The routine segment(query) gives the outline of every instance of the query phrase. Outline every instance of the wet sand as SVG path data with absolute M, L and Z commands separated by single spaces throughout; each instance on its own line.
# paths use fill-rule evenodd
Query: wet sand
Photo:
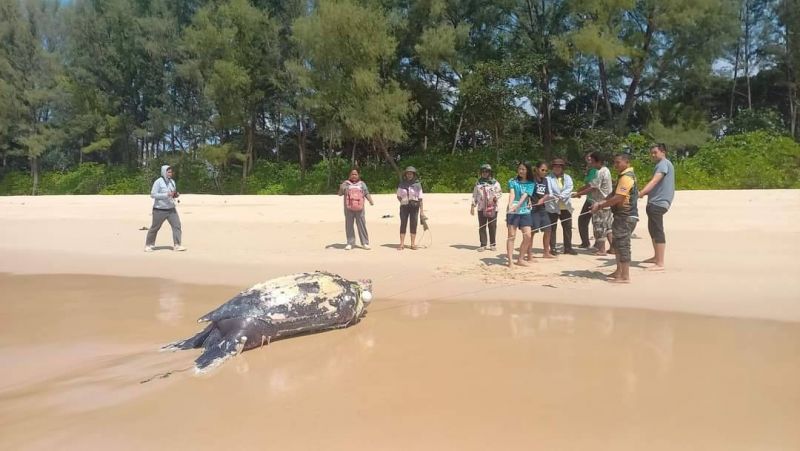
M 350 328 L 283 340 L 243 353 L 205 377 L 179 371 L 161 379 L 157 375 L 189 367 L 199 352 L 159 353 L 158 346 L 200 330 L 194 320 L 239 291 L 240 287 L 184 284 L 162 279 L 70 275 L 18 276 L 0 275 L 2 289 L 0 353 L 4 376 L 0 381 L 0 448 L 5 449 L 429 449 L 792 450 L 800 448 L 800 324 L 615 308 L 509 301 L 377 301 L 362 322 Z
M 421 239 L 427 249 L 397 252 L 397 203 L 388 195 L 375 196 L 376 206 L 366 212 L 373 250 L 345 251 L 340 198 L 333 196 L 182 196 L 180 209 L 187 253 L 171 253 L 168 225 L 159 233 L 157 253 L 142 253 L 151 202 L 146 196 L 0 197 L 0 443 L 0 449 L 423 449 L 800 450 L 800 333 L 800 190 L 680 192 L 665 219 L 668 241 L 667 273 L 648 273 L 640 262 L 651 254 L 645 221 L 634 231 L 632 285 L 615 287 L 602 280 L 613 264 L 613 258 L 565 255 L 508 272 L 499 253 L 476 252 L 477 228 L 466 194 L 428 195 L 426 209 L 432 229 Z M 199 352 L 158 353 L 159 346 L 198 332 L 197 318 L 251 284 L 288 273 L 318 269 L 333 271 L 350 278 L 373 278 L 376 298 L 365 320 L 348 329 L 282 340 L 241 355 L 207 377 L 196 377 L 186 370 Z

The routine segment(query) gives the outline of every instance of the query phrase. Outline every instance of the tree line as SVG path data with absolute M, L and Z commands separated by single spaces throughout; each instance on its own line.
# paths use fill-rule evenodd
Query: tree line
M 167 156 L 203 162 L 211 173 L 238 173 L 243 191 L 258 162 L 288 162 L 298 165 L 301 177 L 315 164 L 327 163 L 332 171 L 339 161 L 388 165 L 396 170 L 402 159 L 429 154 L 457 155 L 492 150 L 497 160 L 526 151 L 547 158 L 562 154 L 575 161 L 584 150 L 613 147 L 632 134 L 663 142 L 686 155 L 723 136 L 761 129 L 800 140 L 800 0 L 316 0 L 0 0 L 0 154 L 3 172 L 29 170 L 35 195 L 41 170 L 67 170 L 85 162 L 100 162 L 110 167 L 143 168 Z

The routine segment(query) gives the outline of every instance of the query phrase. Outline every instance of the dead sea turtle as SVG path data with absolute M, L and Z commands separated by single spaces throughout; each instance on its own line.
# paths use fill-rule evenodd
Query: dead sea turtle
M 198 323 L 209 322 L 208 326 L 198 334 L 190 338 L 165 345 L 161 350 L 180 350 L 204 348 L 204 352 L 195 360 L 195 373 L 201 373 L 218 366 L 228 358 L 243 351 L 268 344 L 272 340 L 293 335 L 347 327 L 358 322 L 372 299 L 371 280 L 350 281 L 331 273 L 317 271 L 312 273 L 298 273 L 266 281 L 241 292 L 219 307 L 199 319 Z

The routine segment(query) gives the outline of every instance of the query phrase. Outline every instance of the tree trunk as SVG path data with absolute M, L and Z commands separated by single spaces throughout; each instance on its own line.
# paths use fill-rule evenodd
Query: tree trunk
M 390 165 L 398 176 L 400 176 L 400 170 L 393 158 L 391 156 L 388 150 L 388 146 L 380 139 L 373 143 L 377 145 L 380 152 L 383 157 Z
M 245 156 L 242 167 L 242 177 L 241 181 L 240 194 L 244 194 L 245 190 L 247 177 L 251 170 L 253 156 L 254 138 L 255 116 L 253 115 L 250 122 L 245 125 L 246 147 L 245 152 Z
M 426 107 L 425 112 L 424 134 L 423 139 L 423 151 L 427 151 L 428 143 L 428 110 Z
M 356 161 L 355 157 L 356 153 L 356 141 L 354 140 L 352 144 L 351 155 L 351 168 L 355 168 L 356 166 Z
M 731 92 L 730 101 L 730 109 L 729 118 L 732 119 L 735 111 L 735 98 L 738 75 L 741 45 L 740 46 L 740 41 L 737 37 L 737 45 L 735 57 L 733 77 Z
M 600 77 L 602 93 L 609 121 L 613 122 L 614 117 L 613 110 L 611 105 L 609 93 L 608 88 L 608 78 L 606 70 L 605 64 L 602 58 L 598 58 L 598 62 Z
M 275 158 L 276 162 L 280 161 L 280 112 L 276 116 L 275 128 L 274 145 L 274 150 Z M 264 129 L 268 131 L 268 127 L 266 115 L 265 113 L 264 122 Z
M 459 121 L 455 135 L 451 153 L 455 154 L 456 149 L 462 126 L 465 112 L 468 107 L 468 101 L 465 101 L 464 106 L 461 112 Z
M 39 182 L 39 175 L 38 160 L 37 156 L 30 157 L 32 180 L 33 178 L 32 189 L 32 195 L 36 196 L 38 192 Z
M 628 119 L 632 111 L 638 96 L 637 92 L 646 60 L 655 30 L 655 25 L 653 16 L 654 12 L 652 9 L 648 14 L 647 21 L 647 26 L 642 47 L 641 54 L 632 64 L 631 82 L 626 92 L 625 100 L 622 111 L 617 122 L 617 131 L 620 132 L 625 128 Z
M 750 1 L 745 1 L 743 6 L 744 10 L 745 27 L 744 44 L 745 53 L 744 60 L 744 67 L 746 80 L 748 109 L 752 109 L 752 101 L 750 77 L 750 61 L 751 57 L 750 52 L 750 37 L 751 27 L 749 10 L 750 12 Z
M 542 74 L 539 87 L 541 92 L 540 106 L 541 130 L 541 139 L 544 153 L 549 157 L 552 151 L 552 128 L 550 106 L 550 78 L 548 69 L 546 66 L 542 68 Z
M 597 119 L 597 113 L 599 106 L 599 93 L 596 93 L 595 97 L 593 101 L 593 107 L 591 123 L 589 128 L 594 129 Z
M 306 172 L 306 129 L 304 123 L 303 117 L 298 117 L 297 121 L 298 123 L 297 146 L 298 144 L 298 154 L 300 166 L 300 172 L 301 180 L 304 180 Z

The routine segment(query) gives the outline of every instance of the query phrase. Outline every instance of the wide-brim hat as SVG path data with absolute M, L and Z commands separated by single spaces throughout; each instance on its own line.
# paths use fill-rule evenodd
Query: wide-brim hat
M 416 174 L 417 172 L 416 168 L 412 166 L 409 166 L 405 168 L 404 173 L 412 172 L 412 173 Z

